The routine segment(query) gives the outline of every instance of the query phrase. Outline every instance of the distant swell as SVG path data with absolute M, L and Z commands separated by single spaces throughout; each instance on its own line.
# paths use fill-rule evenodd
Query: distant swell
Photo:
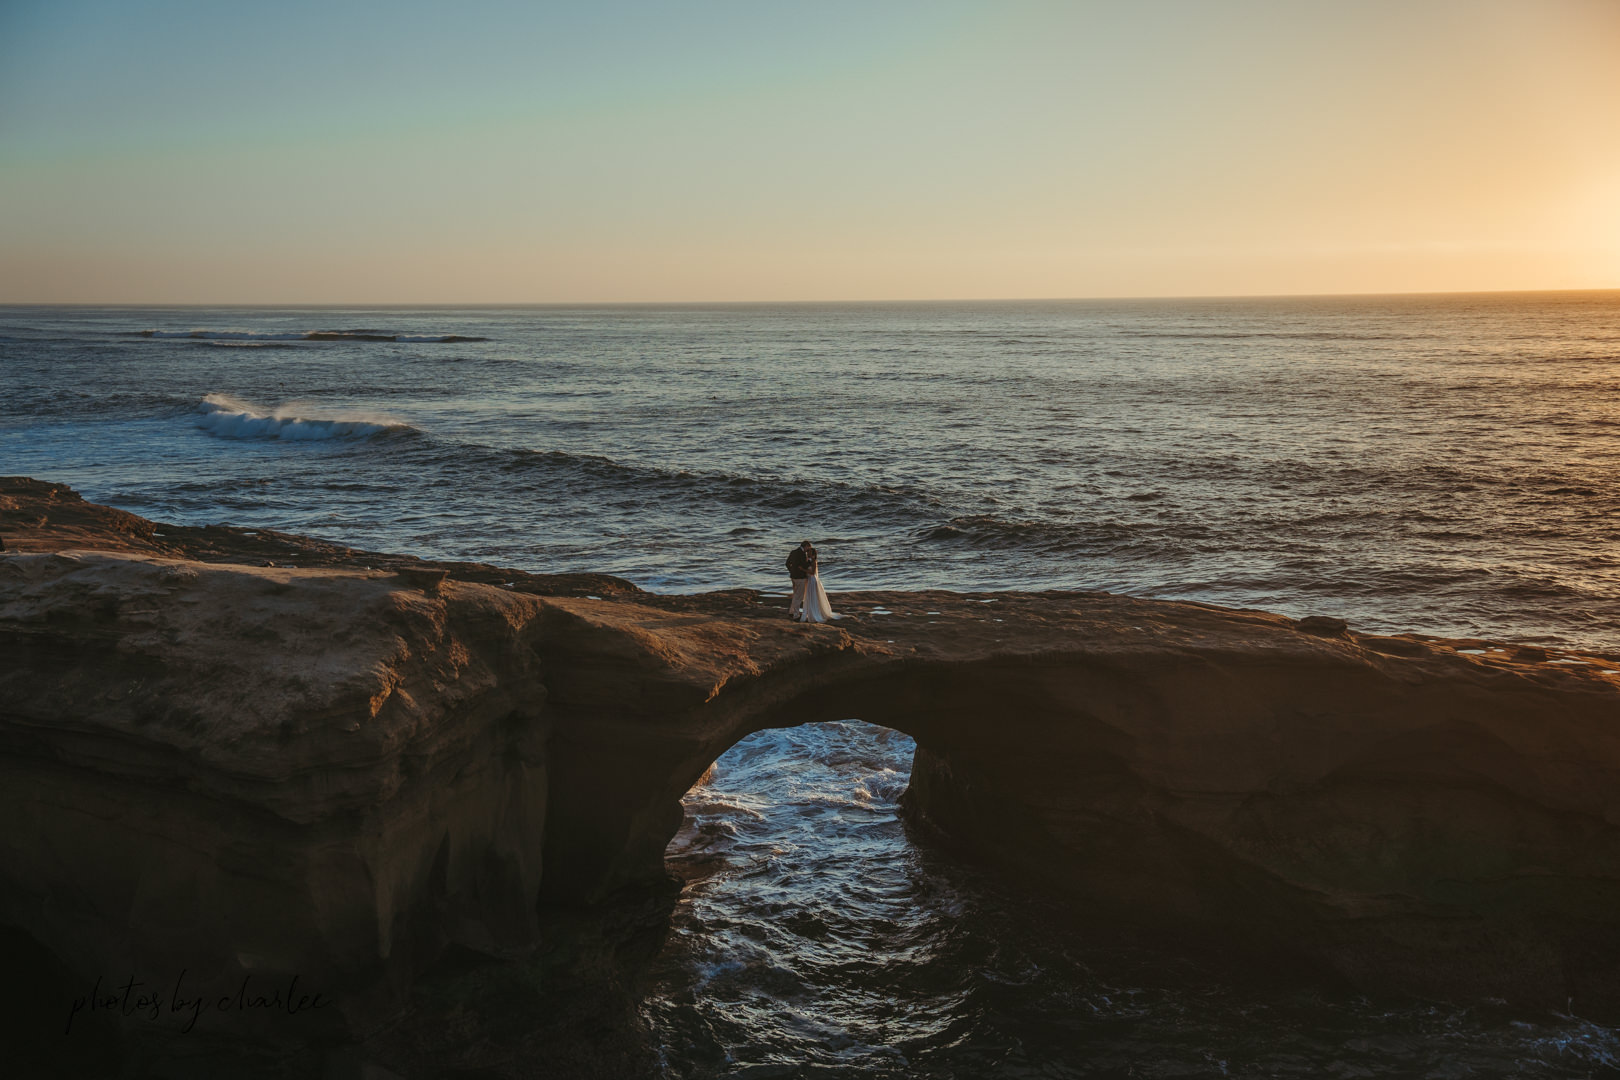
M 938 498 L 909 486 L 678 469 L 555 450 L 502 449 L 480 444 L 427 440 L 417 448 L 430 454 L 422 466 L 469 486 L 483 486 L 498 474 L 501 489 L 521 499 L 576 499 L 606 514 L 666 512 L 673 506 L 687 506 L 695 513 L 712 513 L 716 505 L 789 516 L 809 510 L 829 529 L 854 528 L 881 520 L 899 525 L 921 514 L 937 515 L 941 508 Z
M 208 394 L 197 407 L 199 426 L 216 437 L 244 440 L 288 440 L 299 441 L 362 440 L 382 435 L 411 433 L 416 430 L 403 421 L 379 413 L 323 410 L 313 406 L 280 406 L 267 412 L 259 410 L 247 403 L 223 394 Z
M 1286 332 L 1278 331 L 1231 331 L 1195 330 L 1181 331 L 1120 329 L 1120 336 L 1142 338 L 1213 340 L 1255 339 L 1346 341 L 1412 340 L 1405 335 L 1330 331 Z
M 159 339 L 184 339 L 219 342 L 271 342 L 282 341 L 440 343 L 464 343 L 489 341 L 486 337 L 449 334 L 445 335 L 424 335 L 392 334 L 385 331 L 369 329 L 339 330 L 322 330 L 286 333 L 263 333 L 198 329 L 186 331 L 172 331 L 150 329 L 130 332 L 131 336 Z
M 1119 550 L 1143 539 L 1147 530 L 1121 522 L 1103 521 L 1064 523 L 1041 521 L 1007 521 L 988 515 L 968 515 L 953 518 L 947 523 L 926 527 L 914 533 L 915 538 L 924 541 L 956 542 L 983 549 L 1072 554 L 1098 554 Z
M 289 341 L 271 340 L 242 341 L 232 340 L 190 340 L 189 345 L 204 348 L 233 349 L 298 349 L 304 347 Z

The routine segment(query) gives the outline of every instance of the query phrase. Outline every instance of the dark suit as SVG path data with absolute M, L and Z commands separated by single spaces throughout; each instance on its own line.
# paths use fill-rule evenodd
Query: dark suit
M 813 568 L 809 557 L 802 547 L 796 547 L 785 560 L 792 580 L 793 589 L 790 604 L 790 616 L 797 618 L 802 613 L 808 580 Z

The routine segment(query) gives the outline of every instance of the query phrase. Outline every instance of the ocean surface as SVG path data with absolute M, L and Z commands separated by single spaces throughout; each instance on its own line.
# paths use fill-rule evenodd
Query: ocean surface
M 1620 292 L 1392 298 L 745 306 L 294 309 L 0 307 L 0 472 L 69 483 L 88 497 L 167 522 L 275 527 L 367 547 L 550 571 L 605 570 L 661 592 L 747 586 L 786 594 L 783 558 L 800 538 L 816 541 L 835 610 L 841 588 L 1094 589 L 1345 618 L 1358 630 L 1468 635 L 1615 651 L 1620 641 Z M 1570 1016 L 1510 1017 L 1483 1003 L 1370 1002 L 1252 981 L 1224 963 L 1078 931 L 1041 901 L 1013 896 L 909 839 L 893 811 L 911 762 L 907 740 L 852 722 L 762 733 L 732 751 L 688 798 L 689 820 L 670 857 L 689 881 L 647 1010 L 674 1076 L 1528 1076 L 1586 1076 L 1620 1072 L 1620 1033 Z

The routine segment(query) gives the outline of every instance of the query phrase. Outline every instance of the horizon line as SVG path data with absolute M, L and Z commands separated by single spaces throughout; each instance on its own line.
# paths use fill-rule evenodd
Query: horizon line
M 1493 296 L 1525 296 L 1620 293 L 1620 285 L 1603 287 L 1465 290 L 1416 290 L 1381 292 L 1310 293 L 1158 294 L 1071 296 L 823 299 L 708 300 L 438 301 L 27 301 L 0 300 L 0 308 L 40 307 L 125 308 L 368 308 L 671 307 L 826 306 L 881 305 L 1077 303 L 1092 302 L 1354 299 Z

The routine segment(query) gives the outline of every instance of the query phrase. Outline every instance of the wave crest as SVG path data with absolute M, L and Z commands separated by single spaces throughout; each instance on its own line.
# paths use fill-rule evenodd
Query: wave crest
M 197 407 L 199 427 L 218 437 L 236 439 L 274 439 L 304 441 L 359 440 L 381 435 L 412 433 L 417 430 L 402 420 L 385 414 L 362 411 L 330 410 L 290 403 L 265 412 L 227 394 L 207 394 Z

